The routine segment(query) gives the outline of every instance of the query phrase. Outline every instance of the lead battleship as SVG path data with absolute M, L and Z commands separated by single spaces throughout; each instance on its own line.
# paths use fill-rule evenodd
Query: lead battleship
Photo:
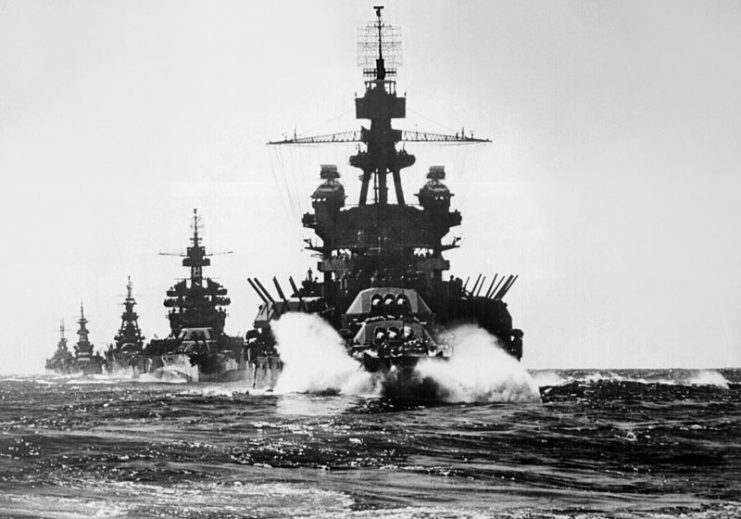
M 355 98 L 355 118 L 368 121 L 357 131 L 310 137 L 295 137 L 267 143 L 271 145 L 297 145 L 348 142 L 358 143 L 358 152 L 349 157 L 349 165 L 360 170 L 361 187 L 357 204 L 349 207 L 337 165 L 320 165 L 320 183 L 311 196 L 313 211 L 303 215 L 302 226 L 313 231 L 320 241 L 307 240 L 307 248 L 320 257 L 317 266 L 321 279 L 308 275 L 299 288 L 291 277 L 287 293 L 275 277 L 273 294 L 257 278 L 248 281 L 263 302 L 247 340 L 268 350 L 276 346 L 270 325 L 288 311 L 315 312 L 331 324 L 343 338 L 348 352 L 370 372 L 412 369 L 420 359 L 431 357 L 449 358 L 453 351 L 441 338 L 441 331 L 454 324 L 473 323 L 494 335 L 503 349 L 519 360 L 522 355 L 522 331 L 513 327 L 512 318 L 503 299 L 518 277 L 493 275 L 487 286 L 485 276 L 479 275 L 471 288 L 459 278 L 443 274 L 451 267 L 443 253 L 458 247 L 458 238 L 446 239 L 450 229 L 461 224 L 461 212 L 451 209 L 452 194 L 445 184 L 446 172 L 444 166 L 430 165 L 426 182 L 416 194 L 418 204 L 409 204 L 402 186 L 402 172 L 416 163 L 416 157 L 397 145 L 403 142 L 447 142 L 467 144 L 490 142 L 464 133 L 449 135 L 396 129 L 391 121 L 406 117 L 406 98 L 398 94 L 395 77 L 400 58 L 399 29 L 382 20 L 382 6 L 375 6 L 376 19 L 360 31 L 359 52 L 365 78 L 365 95 Z M 391 185 L 396 203 L 388 198 Z

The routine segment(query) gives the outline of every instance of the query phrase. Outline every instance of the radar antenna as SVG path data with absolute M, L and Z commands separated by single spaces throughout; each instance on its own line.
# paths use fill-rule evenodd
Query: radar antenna
M 396 75 L 397 67 L 401 66 L 402 58 L 401 50 L 402 46 L 401 27 L 397 25 L 392 25 L 384 22 L 382 16 L 383 5 L 375 5 L 376 19 L 358 28 L 358 66 L 362 67 L 364 76 L 378 80 L 383 80 Z

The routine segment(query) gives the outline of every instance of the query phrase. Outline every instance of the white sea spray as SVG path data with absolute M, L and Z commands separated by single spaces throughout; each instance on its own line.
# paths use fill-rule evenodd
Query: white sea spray
M 496 338 L 484 330 L 473 325 L 464 325 L 451 330 L 443 335 L 440 339 L 453 346 L 454 354 L 449 360 L 434 359 L 425 359 L 418 364 L 416 370 L 420 377 L 432 379 L 443 390 L 439 393 L 443 400 L 450 402 L 535 402 L 540 401 L 538 385 L 520 363 L 504 351 L 498 344 Z
M 318 392 L 340 392 L 346 394 L 361 394 L 373 391 L 372 377 L 362 367 L 359 363 L 350 357 L 339 334 L 325 321 L 316 315 L 301 313 L 287 313 L 271 325 L 276 338 L 277 348 L 283 362 L 284 367 L 275 389 L 275 393 Z
M 535 371 L 530 373 L 534 381 L 539 387 L 556 386 L 561 385 L 567 382 L 567 379 L 565 379 L 560 375 L 556 372 L 551 370 L 545 371 Z
M 720 372 L 713 370 L 700 370 L 692 375 L 689 380 L 690 384 L 699 386 L 706 385 L 719 387 L 725 389 L 729 389 L 729 382 Z

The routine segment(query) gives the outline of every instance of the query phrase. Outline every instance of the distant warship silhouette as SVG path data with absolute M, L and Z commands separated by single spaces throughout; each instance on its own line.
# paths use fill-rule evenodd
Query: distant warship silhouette
M 247 359 L 244 338 L 227 336 L 224 329 L 227 314 L 226 308 L 231 302 L 226 289 L 219 283 L 203 275 L 203 269 L 211 264 L 211 256 L 202 243 L 199 233 L 200 217 L 194 208 L 193 217 L 191 243 L 184 254 L 176 254 L 182 257 L 182 266 L 189 268 L 190 276 L 178 282 L 167 291 L 164 307 L 169 308 L 168 316 L 170 327 L 170 335 L 163 339 L 152 339 L 139 356 L 145 359 L 142 371 L 162 377 L 182 377 L 190 381 L 227 381 L 246 378 L 247 374 Z
M 145 339 L 139 327 L 138 320 L 138 315 L 134 309 L 136 301 L 133 295 L 133 286 L 130 276 L 127 281 L 127 294 L 123 302 L 124 310 L 121 316 L 121 325 L 114 338 L 114 342 L 105 353 L 106 367 L 110 374 L 136 375 L 143 370 L 143 365 L 141 355 L 144 347 Z
M 46 369 L 62 374 L 74 373 L 76 367 L 74 355 L 69 351 L 68 342 L 65 336 L 65 328 L 64 321 L 62 320 L 59 327 L 60 339 L 57 345 L 57 349 L 52 357 L 46 361 Z
M 60 340 L 53 356 L 46 363 L 46 369 L 62 374 L 78 374 L 89 375 L 102 373 L 105 363 L 104 357 L 94 351 L 94 346 L 89 340 L 89 331 L 87 327 L 88 321 L 84 314 L 84 306 L 80 304 L 80 318 L 78 322 L 78 341 L 74 347 L 74 354 L 69 351 L 64 333 L 65 329 L 63 320 L 60 325 Z

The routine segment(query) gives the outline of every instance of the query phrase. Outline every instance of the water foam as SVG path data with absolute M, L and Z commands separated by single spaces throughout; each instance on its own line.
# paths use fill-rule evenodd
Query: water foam
M 124 381 L 136 379 L 136 374 L 134 368 L 130 366 L 125 367 L 118 367 L 114 370 L 107 373 L 106 376 L 111 379 Z
M 278 350 L 285 366 L 275 389 L 277 394 L 296 393 L 340 393 L 348 395 L 376 395 L 383 389 L 390 397 L 398 393 L 393 387 L 399 385 L 402 394 L 420 384 L 425 393 L 431 384 L 435 388 L 429 396 L 448 402 L 475 402 L 540 401 L 539 388 L 524 368 L 498 346 L 496 338 L 482 329 L 472 326 L 462 326 L 445 333 L 442 340 L 453 346 L 454 354 L 450 360 L 426 359 L 420 362 L 414 370 L 412 381 L 405 379 L 406 375 L 393 370 L 383 379 L 366 372 L 360 363 L 350 357 L 344 346 L 344 341 L 330 325 L 318 316 L 301 313 L 288 313 L 272 324 Z
M 176 372 L 161 370 L 155 374 L 149 373 L 141 373 L 138 378 L 134 379 L 135 382 L 144 383 L 156 383 L 179 384 L 184 384 L 188 383 L 188 378 Z
M 594 384 L 601 383 L 632 383 L 649 385 L 656 384 L 671 386 L 713 386 L 724 389 L 729 389 L 730 382 L 719 371 L 711 370 L 664 369 L 656 372 L 652 370 L 628 370 L 622 374 L 611 371 L 596 371 L 576 376 L 570 374 L 558 384 L 543 384 L 540 373 L 533 374 L 540 385 L 562 385 L 566 383 Z
M 540 398 L 538 385 L 520 363 L 508 354 L 498 345 L 496 337 L 475 326 L 465 325 L 451 330 L 442 335 L 441 340 L 453 346 L 454 354 L 449 360 L 435 359 L 426 359 L 417 364 L 416 371 L 419 377 L 431 379 L 440 387 L 439 397 L 446 402 L 539 402 Z
M 725 389 L 729 389 L 729 381 L 719 372 L 712 370 L 703 370 L 695 373 L 690 377 L 689 382 L 692 385 L 705 386 L 709 385 L 719 387 Z
M 201 384 L 196 386 L 192 386 L 184 390 L 179 394 L 188 395 L 193 395 L 211 397 L 233 397 L 239 395 L 248 395 L 252 393 L 251 388 L 246 387 L 240 382 L 229 382 L 231 383 Z
M 360 364 L 349 356 L 344 346 L 344 341 L 330 325 L 318 316 L 298 312 L 285 314 L 271 325 L 277 344 L 277 348 L 284 365 L 282 372 L 275 388 L 275 393 L 324 392 L 338 392 L 346 394 L 359 394 L 373 392 L 372 376 L 364 370 Z
M 535 382 L 539 387 L 558 386 L 566 383 L 567 380 L 560 376 L 557 372 L 553 371 L 534 371 L 531 375 Z

